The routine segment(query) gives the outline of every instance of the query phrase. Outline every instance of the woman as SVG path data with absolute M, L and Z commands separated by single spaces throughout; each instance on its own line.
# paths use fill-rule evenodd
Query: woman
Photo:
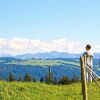
M 85 66 L 89 67 L 90 69 L 91 70 L 86 70 L 86 78 L 87 82 L 92 82 L 92 76 L 93 62 L 93 58 L 92 60 L 93 56 L 93 52 L 91 50 L 91 45 L 87 44 L 89 45 L 86 45 L 86 50 L 83 54 L 83 56 L 86 56 L 86 62 Z

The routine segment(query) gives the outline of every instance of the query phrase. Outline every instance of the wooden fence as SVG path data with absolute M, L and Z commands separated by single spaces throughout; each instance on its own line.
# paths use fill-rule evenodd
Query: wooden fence
M 80 57 L 80 59 L 81 73 L 82 84 L 82 88 L 83 100 L 88 100 L 87 87 L 86 74 L 86 70 L 85 66 L 87 61 L 87 56 L 84 56 Z M 94 58 L 90 56 L 91 61 L 92 59 Z
M 86 76 L 86 72 L 85 65 L 86 57 L 82 56 L 81 58 L 80 56 L 80 61 L 81 69 L 81 73 L 82 85 L 82 90 L 83 96 L 83 100 L 88 100 L 87 89 Z

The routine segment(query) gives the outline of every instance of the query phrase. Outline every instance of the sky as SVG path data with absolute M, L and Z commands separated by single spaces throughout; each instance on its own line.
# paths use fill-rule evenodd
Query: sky
M 4 53 L 5 54 L 13 54 L 31 53 L 44 52 L 55 51 L 64 52 L 79 53 L 84 51 L 84 46 L 87 44 L 91 44 L 93 47 L 93 51 L 96 52 L 100 52 L 100 4 L 100 0 L 0 0 L 0 54 Z

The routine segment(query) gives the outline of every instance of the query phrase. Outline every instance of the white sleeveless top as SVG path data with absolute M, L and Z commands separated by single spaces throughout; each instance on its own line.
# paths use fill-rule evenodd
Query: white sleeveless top
M 86 65 L 89 67 L 93 68 L 93 59 L 89 58 L 92 56 L 93 58 L 93 52 L 89 51 L 87 51 L 83 53 L 83 57 L 84 56 L 86 55 L 87 57 L 87 61 Z

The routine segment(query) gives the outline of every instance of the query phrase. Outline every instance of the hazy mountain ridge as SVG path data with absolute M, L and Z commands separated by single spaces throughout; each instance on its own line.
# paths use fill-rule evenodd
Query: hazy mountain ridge
M 82 56 L 82 52 L 81 54 L 76 54 L 64 52 L 47 52 L 43 53 L 39 53 L 33 54 L 28 54 L 18 55 L 14 57 L 18 59 L 24 59 L 22 60 L 29 59 L 51 59 L 62 58 L 60 59 L 67 58 L 80 58 L 78 57 Z M 94 53 L 94 57 L 95 59 L 99 59 L 99 55 L 100 55 L 99 53 Z
M 80 54 L 75 54 L 64 52 L 57 52 L 53 51 L 55 52 L 50 52 L 40 53 L 32 54 L 28 54 L 18 55 L 14 57 L 18 59 L 24 59 L 22 60 L 29 59 L 50 59 L 63 58 L 78 58 L 82 55 Z
M 14 56 L 5 55 L 1 55 L 0 57 L 11 57 L 15 59 L 27 60 L 30 59 L 57 59 L 61 58 L 59 59 L 72 58 L 79 58 L 82 54 L 83 53 L 77 54 L 70 53 L 64 52 L 58 52 L 55 51 L 51 52 L 46 52 L 42 53 L 30 54 L 25 54 Z M 94 57 L 95 59 L 99 59 L 100 57 L 100 53 L 94 53 Z

